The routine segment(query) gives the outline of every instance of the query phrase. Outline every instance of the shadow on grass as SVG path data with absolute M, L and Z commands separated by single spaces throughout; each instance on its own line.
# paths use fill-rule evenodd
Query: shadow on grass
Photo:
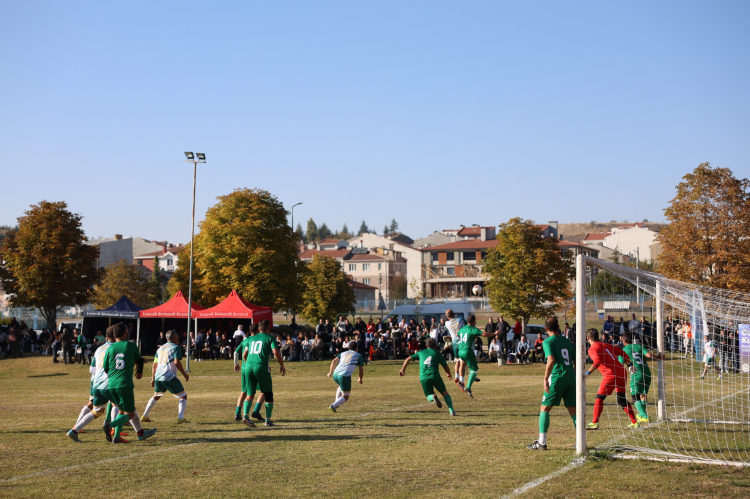
M 370 439 L 381 438 L 375 435 L 370 436 L 350 435 L 317 435 L 295 434 L 268 434 L 271 432 L 260 432 L 256 430 L 248 429 L 247 434 L 242 436 L 235 437 L 215 438 L 209 438 L 200 443 L 227 443 L 248 442 L 252 441 L 257 442 L 280 442 L 291 441 L 295 442 L 312 441 L 329 441 Z M 194 439 L 184 438 L 186 439 L 170 439 L 170 444 L 189 443 L 195 443 Z
M 37 375 L 32 375 L 26 377 L 28 378 L 41 378 L 45 377 L 64 376 L 69 375 L 69 373 L 51 373 L 53 374 Z

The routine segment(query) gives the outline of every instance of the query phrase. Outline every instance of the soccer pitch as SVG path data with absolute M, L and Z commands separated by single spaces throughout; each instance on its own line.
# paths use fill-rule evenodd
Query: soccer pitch
M 575 436 L 571 419 L 563 408 L 553 408 L 547 452 L 526 450 L 526 445 L 537 439 L 543 365 L 505 366 L 482 364 L 472 400 L 452 383 L 446 383 L 459 417 L 453 418 L 424 399 L 419 381 L 418 366 L 411 364 L 404 379 L 397 376 L 401 362 L 379 361 L 365 367 L 364 385 L 354 383 L 351 399 L 334 414 L 328 411 L 337 387 L 327 376 L 329 362 L 287 363 L 287 376 L 281 377 L 273 361 L 275 427 L 249 429 L 234 420 L 234 409 L 241 382 L 230 361 L 191 362 L 192 376 L 185 386 L 188 392 L 187 425 L 176 426 L 177 402 L 167 394 L 156 406 L 145 428 L 158 427 L 157 435 L 142 443 L 131 433 L 129 445 L 106 444 L 99 419 L 87 427 L 79 445 L 65 437 L 88 398 L 89 378 L 86 366 L 53 364 L 47 356 L 0 361 L 0 497 L 142 495 L 148 497 L 502 497 L 568 466 L 567 472 L 522 492 L 520 497 L 657 497 L 680 494 L 696 497 L 747 497 L 750 493 L 750 469 L 590 457 L 584 464 L 572 466 Z M 136 407 L 141 414 L 151 392 L 148 364 L 144 378 L 136 381 Z M 589 432 L 590 447 L 612 436 L 608 431 Z M 606 412 L 618 411 L 613 398 L 607 400 Z M 598 382 L 589 384 L 589 391 L 596 389 Z

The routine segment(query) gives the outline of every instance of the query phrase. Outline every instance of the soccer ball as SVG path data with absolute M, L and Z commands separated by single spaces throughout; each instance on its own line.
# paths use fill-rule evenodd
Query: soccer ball
M 473 285 L 472 291 L 474 295 L 479 295 L 482 291 L 482 287 L 479 285 L 475 285 L 474 287 Z

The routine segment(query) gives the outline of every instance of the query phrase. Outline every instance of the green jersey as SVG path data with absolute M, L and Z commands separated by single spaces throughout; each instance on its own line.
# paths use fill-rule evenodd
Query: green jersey
M 481 331 L 475 327 L 470 325 L 467 325 L 459 330 L 458 335 L 460 339 L 459 352 L 464 352 L 468 350 L 473 350 L 475 342 L 475 338 L 482 335 Z
M 554 365 L 550 379 L 550 385 L 558 384 L 563 385 L 575 384 L 576 380 L 575 375 L 575 369 L 573 366 L 573 361 L 574 345 L 566 338 L 559 335 L 551 335 L 543 341 L 543 349 L 545 357 L 554 356 Z
M 247 357 L 246 364 L 261 365 L 268 365 L 272 351 L 277 348 L 276 338 L 266 333 L 260 333 L 246 339 L 248 340 L 244 348 L 247 353 Z
M 629 356 L 635 370 L 632 376 L 645 376 L 650 377 L 651 375 L 650 369 L 647 363 L 646 356 L 648 350 L 641 345 L 635 344 L 624 345 L 623 351 Z M 621 364 L 625 364 L 623 356 L 618 356 L 618 360 Z
M 446 369 L 448 369 L 447 363 L 443 355 L 438 351 L 433 349 L 427 348 L 416 353 L 411 356 L 411 360 L 418 360 L 420 367 L 420 380 L 425 380 L 440 379 L 439 366 L 443 366 Z
M 246 347 L 251 337 L 247 335 L 247 337 L 243 339 L 240 343 L 237 348 L 237 350 L 240 354 L 240 359 L 244 353 Z M 249 354 L 248 357 L 248 361 L 243 361 L 242 366 L 241 368 L 242 372 L 247 371 L 249 368 Z
M 108 348 L 105 354 L 101 368 L 108 374 L 109 389 L 134 388 L 133 379 L 133 371 L 136 359 L 140 359 L 141 356 L 136 345 L 128 341 L 117 341 Z

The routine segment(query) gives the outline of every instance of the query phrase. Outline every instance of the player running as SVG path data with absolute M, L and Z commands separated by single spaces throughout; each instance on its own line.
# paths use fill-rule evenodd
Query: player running
M 147 404 L 141 422 L 151 422 L 150 413 L 156 403 L 167 390 L 178 399 L 178 417 L 177 424 L 187 423 L 184 417 L 186 407 L 187 393 L 176 375 L 177 370 L 182 374 L 187 383 L 190 377 L 185 371 L 181 363 L 182 355 L 182 349 L 179 345 L 179 337 L 176 331 L 170 330 L 166 335 L 168 341 L 157 350 L 152 367 L 151 385 L 156 391 Z
M 271 420 L 273 408 L 273 400 L 272 382 L 269 364 L 270 355 L 273 351 L 275 359 L 279 362 L 281 375 L 284 376 L 286 372 L 275 338 L 268 334 L 270 324 L 268 320 L 264 319 L 259 322 L 259 333 L 251 337 L 244 348 L 243 361 L 248 364 L 247 370 L 243 372 L 244 383 L 249 395 L 249 403 L 250 405 L 258 388 L 265 397 L 265 426 L 274 426 Z M 257 426 L 245 416 L 242 421 L 249 427 Z
M 545 322 L 545 329 L 550 336 L 543 341 L 543 351 L 547 360 L 544 378 L 544 393 L 540 407 L 539 424 L 540 433 L 539 439 L 526 448 L 532 450 L 547 450 L 547 434 L 550 423 L 549 414 L 553 406 L 558 406 L 562 400 L 576 426 L 576 388 L 574 349 L 572 342 L 561 335 L 558 320 L 554 317 L 548 317 Z
M 478 366 L 477 360 L 473 348 L 475 342 L 475 338 L 479 336 L 488 337 L 496 337 L 497 333 L 482 332 L 475 327 L 476 319 L 475 315 L 469 315 L 467 320 L 468 324 L 459 330 L 458 334 L 460 338 L 459 351 L 459 358 L 463 361 L 460 370 L 462 380 L 467 365 L 470 372 L 465 388 L 461 388 L 473 399 L 471 388 L 474 382 L 477 378 Z
M 337 383 L 336 400 L 328 407 L 332 412 L 336 413 L 338 408 L 349 399 L 351 390 L 351 376 L 357 367 L 359 367 L 359 374 L 358 383 L 363 384 L 363 374 L 364 358 L 361 354 L 357 352 L 358 344 L 355 340 L 348 343 L 348 351 L 343 352 L 333 359 L 327 376 L 330 378 L 333 374 L 333 380 Z M 334 367 L 338 362 L 338 365 L 334 372 Z
M 426 349 L 421 350 L 406 359 L 399 374 L 402 378 L 405 374 L 405 370 L 412 360 L 419 361 L 420 371 L 420 381 L 422 385 L 423 391 L 428 401 L 435 403 L 438 408 L 442 407 L 440 400 L 435 394 L 435 390 L 442 394 L 449 409 L 450 416 L 456 416 L 451 397 L 448 392 L 442 379 L 439 372 L 439 366 L 442 366 L 445 371 L 448 380 L 451 380 L 450 370 L 444 357 L 436 348 L 436 342 L 432 337 L 426 340 Z
M 657 354 L 655 358 L 644 345 L 633 344 L 633 335 L 629 332 L 625 332 L 622 336 L 624 346 L 623 350 L 632 360 L 634 371 L 631 375 L 630 380 L 630 384 L 632 399 L 637 411 L 636 420 L 640 423 L 649 423 L 647 411 L 647 395 L 649 391 L 651 382 L 651 372 L 646 359 L 664 359 L 663 354 Z M 618 360 L 621 364 L 625 364 L 624 358 L 618 355 Z
M 614 390 L 616 394 L 617 402 L 627 414 L 631 422 L 628 426 L 632 428 L 639 428 L 640 424 L 636 419 L 631 405 L 627 400 L 625 393 L 625 384 L 627 377 L 624 366 L 615 359 L 622 357 L 630 372 L 635 372 L 630 357 L 620 348 L 614 345 L 604 343 L 599 340 L 599 331 L 593 328 L 587 330 L 586 334 L 591 345 L 587 353 L 594 363 L 590 369 L 586 371 L 585 377 L 589 376 L 592 371 L 599 369 L 603 377 L 595 400 L 593 418 L 592 422 L 587 424 L 587 430 L 599 430 L 599 425 L 598 421 L 603 411 L 603 402 Z
M 123 425 L 130 420 L 137 433 L 139 440 L 145 440 L 157 432 L 156 428 L 148 430 L 143 430 L 140 419 L 135 409 L 134 395 L 133 372 L 134 365 L 137 365 L 136 379 L 142 379 L 144 363 L 136 345 L 127 340 L 127 326 L 123 323 L 119 323 L 112 328 L 116 342 L 108 348 L 103 359 L 102 368 L 108 375 L 108 383 L 110 395 L 122 413 L 105 427 L 105 433 L 109 434 L 109 427 L 115 427 L 112 443 L 128 443 L 120 436 Z
M 251 415 L 250 410 L 251 405 L 250 401 L 246 400 L 249 389 L 245 385 L 245 377 L 241 373 L 241 382 L 242 390 L 237 402 L 235 417 L 235 421 L 242 421 L 246 418 L 249 419 L 250 415 L 254 418 L 260 421 L 266 420 L 261 415 L 259 411 L 266 399 L 262 393 L 258 399 Z M 235 372 L 243 371 L 250 366 L 247 362 L 242 362 L 242 369 L 239 364 L 250 337 L 259 333 L 258 324 L 251 324 L 248 332 L 248 336 L 239 344 L 234 353 L 234 368 Z
M 464 390 L 463 379 L 461 372 L 462 361 L 459 357 L 459 346 L 461 341 L 458 333 L 466 324 L 466 323 L 463 317 L 456 317 L 454 312 L 449 308 L 445 313 L 447 320 L 445 325 L 451 337 L 454 361 L 454 379 L 456 383 L 462 391 Z
M 716 360 L 717 347 L 717 343 L 715 340 L 707 339 L 704 346 L 704 363 L 705 363 L 703 372 L 700 376 L 700 379 L 703 380 L 707 372 L 709 366 L 713 366 L 719 374 L 718 379 L 722 379 L 722 374 L 721 369 Z

